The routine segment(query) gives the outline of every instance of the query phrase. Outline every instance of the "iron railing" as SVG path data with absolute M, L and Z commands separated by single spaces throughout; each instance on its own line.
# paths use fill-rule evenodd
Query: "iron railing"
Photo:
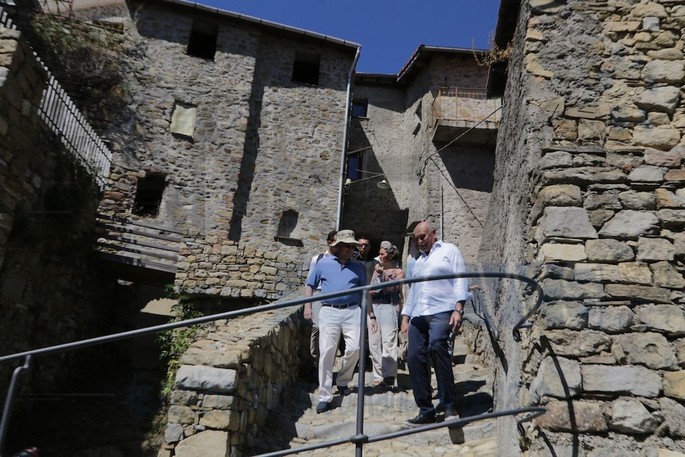
M 102 140 L 96 133 L 38 55 L 32 50 L 33 56 L 47 75 L 46 87 L 42 95 L 41 101 L 37 109 L 39 117 L 51 132 L 56 135 L 67 151 L 73 155 L 94 177 L 100 190 L 104 190 L 110 171 L 112 153 Z M 0 28 L 18 29 L 1 5 L 0 7 Z
M 475 272 L 473 273 L 450 274 L 411 278 L 354 288 L 339 292 L 318 295 L 217 314 L 165 324 L 22 352 L 8 355 L 0 356 L 0 363 L 23 360 L 23 365 L 16 368 L 13 373 L 7 395 L 0 425 L 0 453 L 4 449 L 6 436 L 14 400 L 20 377 L 29 369 L 33 357 L 57 353 L 158 333 L 164 331 L 267 311 L 358 293 L 362 294 L 362 310 L 360 322 L 360 334 L 365 335 L 367 331 L 366 311 L 367 307 L 367 295 L 365 291 L 418 282 L 462 278 L 489 278 L 512 279 L 524 282 L 529 286 L 528 293 L 536 293 L 536 302 L 529 311 L 512 328 L 513 339 L 520 340 L 520 329 L 532 326 L 528 320 L 540 309 L 543 299 L 542 287 L 534 280 L 522 275 L 496 272 Z M 337 439 L 315 444 L 264 454 L 264 456 L 284 456 L 349 443 L 355 444 L 355 456 L 361 457 L 364 444 L 386 440 L 446 427 L 459 428 L 471 423 L 498 417 L 527 414 L 516 421 L 520 430 L 521 424 L 545 413 L 546 409 L 537 405 L 502 411 L 497 411 L 464 418 L 449 419 L 442 422 L 384 434 L 370 436 L 364 435 L 364 414 L 366 359 L 366 338 L 360 338 L 360 347 L 356 426 L 355 435 L 349 438 Z

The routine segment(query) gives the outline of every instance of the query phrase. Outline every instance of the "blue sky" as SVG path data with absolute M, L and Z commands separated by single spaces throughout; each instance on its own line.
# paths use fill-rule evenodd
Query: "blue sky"
M 198 3 L 260 18 L 362 44 L 361 56 L 357 66 L 357 72 L 397 74 L 420 44 L 438 46 L 485 49 L 490 48 L 496 24 L 500 0 L 193 0 Z

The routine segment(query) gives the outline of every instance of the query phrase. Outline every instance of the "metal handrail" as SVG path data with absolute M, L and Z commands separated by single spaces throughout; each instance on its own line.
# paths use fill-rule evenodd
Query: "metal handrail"
M 37 63 L 46 74 L 45 87 L 39 105 L 33 106 L 47 129 L 55 135 L 69 153 L 78 160 L 88 170 L 95 180 L 100 190 L 104 190 L 110 173 L 112 152 L 95 131 L 51 72 L 43 61 L 28 43 L 26 43 Z M 0 28 L 18 30 L 16 25 L 0 4 Z
M 21 372 L 29 369 L 32 357 L 84 348 L 179 328 L 268 311 L 359 293 L 362 295 L 362 312 L 360 322 L 360 334 L 364 335 L 366 331 L 367 291 L 399 285 L 428 281 L 463 278 L 495 278 L 519 280 L 531 286 L 537 294 L 537 300 L 532 309 L 515 324 L 512 333 L 515 340 L 520 341 L 519 329 L 532 326 L 526 321 L 539 310 L 543 299 L 543 290 L 537 282 L 525 276 L 511 273 L 487 272 L 472 272 L 409 278 L 353 288 L 338 292 L 323 294 L 221 313 L 133 330 L 1 356 L 0 363 L 24 359 L 24 366 L 16 369 L 7 396 L 0 429 L 0 453 L 4 447 L 7 427 L 16 389 L 16 382 Z M 361 457 L 361 451 L 365 442 L 379 441 L 384 435 L 369 437 L 363 434 L 363 423 L 365 378 L 365 356 L 360 356 L 359 361 L 357 420 L 356 435 L 348 439 L 330 441 L 315 445 L 281 451 L 269 455 L 285 455 L 352 442 L 356 445 L 357 455 Z M 490 413 L 472 417 L 414 428 L 410 430 L 390 433 L 386 439 L 449 426 L 453 426 L 505 415 L 513 415 L 527 412 L 532 413 L 518 422 L 530 420 L 546 411 L 543 407 L 527 407 L 520 409 Z M 360 338 L 360 354 L 366 354 L 366 338 Z

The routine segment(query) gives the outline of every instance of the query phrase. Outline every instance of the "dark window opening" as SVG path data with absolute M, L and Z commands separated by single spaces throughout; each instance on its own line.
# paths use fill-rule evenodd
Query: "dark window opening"
M 137 187 L 132 214 L 151 217 L 157 216 L 166 184 L 166 175 L 162 173 L 149 173 L 143 178 L 139 178 L 137 182 Z
M 352 103 L 352 117 L 357 118 L 366 118 L 368 114 L 368 99 L 355 99 Z
M 319 78 L 320 58 L 318 54 L 305 53 L 297 52 L 293 66 L 292 81 L 309 84 L 318 85 Z
M 357 180 L 361 178 L 361 157 L 357 155 L 353 155 L 348 157 L 347 162 L 347 174 L 346 178 L 353 180 Z
M 187 50 L 187 54 L 193 56 L 205 59 L 214 60 L 217 47 L 217 43 L 218 29 L 216 25 L 199 22 L 194 22 L 192 28 Z
M 304 246 L 301 240 L 297 238 L 299 231 L 298 229 L 299 213 L 293 210 L 287 210 L 282 213 L 279 223 L 277 235 L 274 240 L 290 246 Z
M 278 232 L 278 237 L 292 238 L 293 233 L 296 229 L 298 223 L 299 215 L 296 211 L 292 210 L 287 210 L 282 213 L 279 223 Z

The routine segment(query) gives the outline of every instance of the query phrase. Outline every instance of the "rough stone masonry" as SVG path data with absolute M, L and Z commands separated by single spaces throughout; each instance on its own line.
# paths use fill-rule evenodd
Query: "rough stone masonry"
M 528 427 L 522 440 L 508 426 L 502 433 L 529 455 L 672 455 L 685 452 L 685 303 L 683 274 L 685 254 L 685 172 L 681 166 L 685 151 L 684 50 L 685 2 L 672 0 L 653 1 L 622 0 L 568 1 L 532 0 L 522 2 L 506 90 L 502 126 L 498 140 L 495 184 L 489 222 L 493 235 L 493 248 L 482 258 L 508 265 L 522 265 L 542 283 L 545 297 L 544 313 L 521 345 L 511 340 L 503 341 L 510 369 L 499 374 L 498 402 L 503 406 L 521 403 L 544 404 L 550 411 Z M 496 311 L 499 326 L 510 325 L 514 316 L 504 308 Z

